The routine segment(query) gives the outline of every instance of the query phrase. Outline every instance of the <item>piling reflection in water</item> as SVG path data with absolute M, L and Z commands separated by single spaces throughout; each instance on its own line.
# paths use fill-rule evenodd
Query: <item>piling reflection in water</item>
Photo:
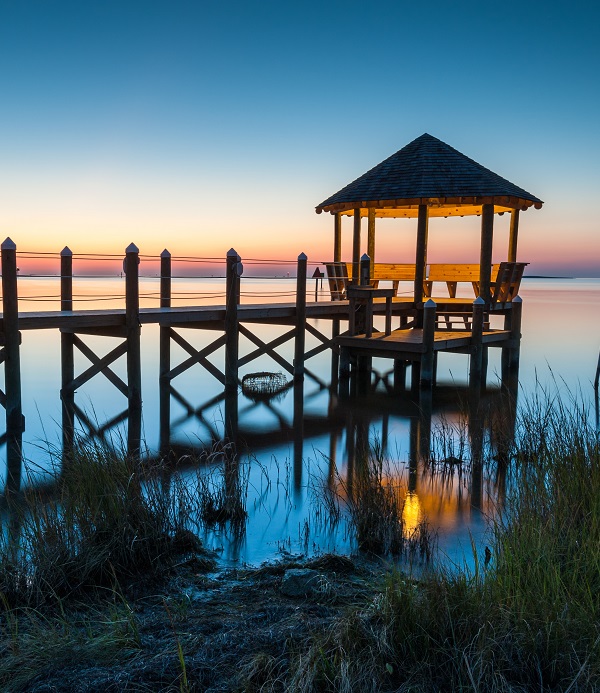
M 372 389 L 349 399 L 328 391 L 320 394 L 328 399 L 327 411 L 322 417 L 306 410 L 311 398 L 300 381 L 278 401 L 251 401 L 240 395 L 235 409 L 239 411 L 238 425 L 228 443 L 237 453 L 225 455 L 222 481 L 225 501 L 246 495 L 249 513 L 247 531 L 224 531 L 206 526 L 203 538 L 211 546 L 224 546 L 227 559 L 254 561 L 274 556 L 282 545 L 293 551 L 354 550 L 357 542 L 352 525 L 352 515 L 364 489 L 364 471 L 373 459 L 381 461 L 380 482 L 394 500 L 404 538 L 413 537 L 425 522 L 433 532 L 441 532 L 443 552 L 451 553 L 447 539 L 462 534 L 463 544 L 470 531 L 477 535 L 474 518 L 494 513 L 503 502 L 505 477 L 515 425 L 516 390 L 501 386 L 473 399 L 468 388 L 437 388 L 433 396 L 417 401 Z M 160 444 L 168 456 L 162 459 L 166 484 L 170 473 L 166 460 L 181 464 L 186 459 L 210 460 L 205 473 L 211 475 L 210 457 L 200 455 L 200 449 L 172 436 Z M 211 438 L 206 440 L 205 451 L 212 447 L 219 434 L 205 412 L 228 402 L 226 394 L 195 407 L 188 403 L 187 417 L 206 422 Z M 328 492 L 340 507 L 340 518 L 328 520 L 328 528 L 318 527 L 316 506 L 323 502 L 315 496 Z M 283 460 L 264 460 L 263 450 L 284 449 L 287 444 L 291 452 L 289 479 L 275 483 L 275 465 L 286 465 Z M 259 432 L 245 419 L 261 408 L 271 412 L 274 425 Z M 248 450 L 260 460 L 260 465 L 241 463 Z M 256 466 L 262 466 L 269 482 L 261 483 Z M 398 539 L 387 547 L 398 548 Z M 168 430 L 163 420 L 160 432 Z M 371 537 L 376 531 L 367 525 Z M 301 526 L 306 536 L 300 540 Z
M 509 462 L 516 415 L 516 373 L 483 393 L 464 387 L 439 386 L 415 399 L 408 392 L 398 393 L 391 377 L 363 369 L 359 381 L 350 385 L 348 396 L 342 396 L 333 388 L 315 388 L 314 383 L 298 380 L 278 398 L 253 400 L 237 392 L 223 390 L 201 403 L 189 401 L 166 379 L 160 381 L 160 447 L 155 462 L 163 464 L 165 484 L 170 473 L 168 463 L 182 463 L 186 454 L 208 450 L 225 435 L 238 453 L 227 458 L 223 478 L 225 497 L 233 499 L 240 497 L 240 461 L 250 453 L 260 460 L 260 465 L 250 464 L 248 495 L 248 531 L 224 533 L 207 528 L 202 539 L 214 546 L 225 546 L 229 560 L 259 561 L 276 555 L 279 542 L 296 551 L 354 550 L 356 538 L 347 524 L 349 500 L 356 499 L 365 466 L 373 455 L 385 461 L 380 482 L 395 495 L 405 536 L 412 536 L 423 522 L 446 537 L 462 535 L 463 544 L 472 529 L 474 520 L 494 513 L 504 498 L 506 469 Z M 339 504 L 340 518 L 326 527 L 317 525 L 316 496 L 327 492 Z M 203 428 L 206 435 L 194 445 L 181 437 L 181 431 L 193 420 Z M 289 478 L 273 483 L 286 463 L 286 450 L 290 450 Z M 16 472 L 8 476 L 7 490 L 18 488 Z M 171 421 L 172 402 L 183 408 L 183 414 Z M 262 467 L 269 481 L 261 486 L 260 473 L 254 467 Z M 109 435 L 106 430 L 86 428 L 93 435 Z M 222 423 L 216 422 L 215 411 L 221 411 Z M 263 420 L 268 413 L 270 424 Z M 317 398 L 319 407 L 311 404 Z

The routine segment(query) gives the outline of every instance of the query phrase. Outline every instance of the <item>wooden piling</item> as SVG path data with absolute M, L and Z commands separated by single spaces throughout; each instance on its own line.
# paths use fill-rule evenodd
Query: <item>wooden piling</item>
M 340 362 L 339 349 L 335 344 L 335 340 L 340 334 L 340 320 L 336 318 L 332 320 L 332 326 L 331 335 L 333 344 L 332 349 L 331 374 L 331 386 L 333 391 L 336 391 L 338 386 Z
M 61 393 L 60 391 L 62 414 L 62 446 L 63 463 L 72 456 L 74 437 L 75 400 L 75 391 L 68 386 L 75 379 L 74 364 L 74 333 L 61 330 Z M 73 293 L 72 289 L 73 271 L 72 267 L 73 253 L 66 245 L 61 252 L 61 311 L 73 311 Z
M 430 299 L 424 304 L 423 317 L 423 352 L 421 360 L 420 377 L 419 385 L 421 390 L 431 390 L 433 383 L 434 359 L 434 343 L 436 319 L 436 311 L 437 307 L 434 300 Z
M 481 239 L 479 295 L 483 298 L 486 303 L 490 301 L 490 291 L 492 260 L 493 238 L 494 212 L 494 204 L 482 204 L 481 227 Z
M 10 238 L 6 238 L 1 247 L 3 327 L 4 344 L 2 350 L 4 361 L 5 373 L 7 464 L 6 491 L 15 492 L 20 489 L 22 453 L 22 436 L 24 428 L 24 420 L 22 412 L 20 359 L 20 345 L 21 337 L 18 327 L 18 301 L 16 245 Z
M 350 348 L 341 346 L 340 348 L 339 361 L 339 376 L 338 391 L 340 397 L 348 397 L 350 394 L 351 360 Z
M 168 376 L 170 371 L 170 356 L 171 344 L 170 327 L 161 325 L 159 330 L 159 444 L 161 455 L 165 456 L 169 454 L 170 438 L 170 380 Z M 160 308 L 170 308 L 172 301 L 172 262 L 171 253 L 165 248 L 160 255 Z
M 376 211 L 374 207 L 368 207 L 368 233 L 367 254 L 370 259 L 370 271 L 372 277 L 374 273 L 375 243 L 375 222 L 376 218 L 375 213 Z
M 393 366 L 393 388 L 394 394 L 400 394 L 405 392 L 406 388 L 406 361 L 399 359 L 394 359 Z
M 471 339 L 472 340 L 470 360 L 469 379 L 469 385 L 472 392 L 481 390 L 482 385 L 483 347 L 482 343 L 485 303 L 481 295 L 473 303 L 473 313 Z
M 359 280 L 360 249 L 361 237 L 361 209 L 359 208 L 354 209 L 353 226 L 352 266 L 352 275 L 351 284 L 358 284 Z
M 142 407 L 141 384 L 141 347 L 140 343 L 141 329 L 139 314 L 139 249 L 132 242 L 126 249 L 126 253 L 124 265 L 125 277 L 127 363 L 128 420 L 128 453 L 134 457 L 139 455 L 141 448 L 141 423 Z
M 241 258 L 233 248 L 228 251 L 226 258 L 226 292 L 225 327 L 225 393 L 226 397 L 225 406 L 225 436 L 233 440 L 237 439 L 238 421 L 238 388 L 239 380 L 238 376 L 239 358 L 239 323 L 238 316 L 239 294 L 239 277 L 242 271 Z
M 428 227 L 428 208 L 427 204 L 420 204 L 418 208 L 418 219 L 416 249 L 416 260 L 414 286 L 414 299 L 417 304 L 421 303 L 423 299 L 423 285 L 425 278 L 427 259 Z M 420 322 L 422 317 L 419 313 L 416 321 Z
M 510 262 L 517 262 L 517 257 L 518 229 L 519 227 L 519 210 L 514 208 L 511 212 L 509 240 L 508 253 L 507 260 Z
M 520 357 L 521 324 L 522 318 L 522 300 L 519 295 L 512 299 L 511 318 L 511 340 L 512 344 L 508 354 L 508 370 L 511 372 L 518 372 Z
M 340 262 L 342 257 L 341 242 L 341 227 L 342 217 L 341 213 L 337 212 L 334 216 L 334 262 Z
M 371 260 L 368 254 L 362 254 L 360 261 L 360 286 L 369 286 L 370 282 L 371 268 Z
M 307 257 L 303 252 L 298 256 L 297 263 L 296 304 L 295 338 L 294 359 L 294 381 L 297 382 L 304 380 L 305 341 L 306 335 L 306 298 L 307 276 Z

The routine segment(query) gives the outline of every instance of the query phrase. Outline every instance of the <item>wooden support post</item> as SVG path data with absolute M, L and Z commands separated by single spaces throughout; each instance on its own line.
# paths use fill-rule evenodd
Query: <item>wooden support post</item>
M 352 257 L 352 277 L 351 284 L 359 284 L 359 272 L 361 233 L 361 208 L 354 209 L 354 213 Z
M 508 257 L 508 262 L 517 262 L 517 257 L 518 230 L 519 226 L 519 210 L 514 208 L 511 212 Z
M 420 390 L 431 390 L 433 383 L 434 353 L 435 323 L 436 325 L 436 304 L 431 298 L 424 304 L 423 317 L 423 352 L 421 360 L 420 379 Z
M 490 293 L 492 258 L 493 240 L 494 210 L 494 204 L 482 204 L 481 227 L 480 271 L 479 286 L 479 294 L 487 304 L 491 299 Z
M 521 323 L 522 319 L 522 300 L 519 295 L 512 299 L 511 318 L 511 341 L 513 345 L 509 351 L 508 360 L 508 370 L 513 373 L 518 372 L 520 356 Z
M 399 359 L 395 359 L 393 363 L 393 376 L 394 380 L 393 387 L 394 394 L 400 394 L 405 392 L 406 386 L 406 361 Z
M 16 245 L 10 238 L 6 238 L 1 247 L 2 291 L 4 345 L 5 391 L 7 461 L 6 492 L 10 493 L 19 491 L 21 478 L 22 448 L 22 436 L 24 428 L 24 421 L 22 413 L 20 359 L 20 333 L 18 327 L 18 302 Z
M 469 379 L 469 386 L 472 393 L 481 391 L 482 387 L 483 344 L 482 343 L 485 303 L 482 297 L 478 297 L 473 304 L 473 313 L 471 338 L 472 340 L 470 360 Z
M 341 227 L 342 217 L 341 212 L 336 212 L 334 216 L 334 262 L 341 262 L 342 252 Z
M 74 364 L 74 333 L 61 331 L 61 386 L 62 420 L 62 448 L 63 464 L 72 457 L 74 438 L 75 401 L 75 391 L 67 386 L 75 379 Z M 73 311 L 73 300 L 72 281 L 73 277 L 72 266 L 73 252 L 66 246 L 61 252 L 61 311 Z
M 414 289 L 414 301 L 418 304 L 423 301 L 423 285 L 425 278 L 427 259 L 428 225 L 428 206 L 425 204 L 420 204 L 418 210 L 417 242 L 416 243 L 416 259 Z M 419 313 L 418 320 L 421 323 L 422 317 Z
M 127 247 L 124 265 L 125 275 L 126 313 L 127 367 L 128 417 L 128 453 L 135 457 L 139 456 L 141 448 L 141 423 L 142 407 L 141 384 L 141 347 L 140 343 L 141 327 L 139 317 L 139 249 L 132 243 Z
M 348 347 L 340 347 L 339 366 L 339 397 L 348 397 L 350 393 L 351 363 L 351 357 Z
M 374 276 L 375 241 L 375 208 L 371 206 L 368 210 L 368 237 L 367 254 L 370 259 L 370 275 Z
M 61 311 L 73 311 L 73 296 L 72 283 L 73 279 L 72 264 L 73 253 L 66 245 L 60 253 L 61 261 Z
M 306 330 L 306 297 L 307 275 L 307 257 L 303 252 L 298 256 L 297 265 L 296 306 L 296 323 L 294 359 L 294 381 L 298 382 L 304 380 L 304 362 Z
M 371 262 L 370 258 L 367 254 L 363 254 L 360 260 L 360 286 L 370 286 L 371 266 Z
M 172 290 L 172 262 L 171 253 L 165 248 L 160 255 L 160 308 L 170 308 L 172 298 L 171 294 Z
M 164 459 L 169 453 L 170 441 L 170 380 L 168 376 L 170 369 L 171 327 L 160 325 L 159 330 L 159 444 L 160 452 Z M 171 308 L 172 296 L 172 262 L 171 253 L 165 248 L 160 255 L 160 308 Z
M 332 340 L 334 343 L 332 350 L 331 377 L 331 387 L 334 392 L 338 390 L 337 389 L 339 378 L 340 357 L 339 347 L 335 347 L 335 339 L 340 335 L 340 320 L 335 317 L 332 321 Z
M 233 440 L 237 439 L 238 419 L 238 392 L 239 330 L 238 310 L 239 298 L 239 278 L 241 274 L 241 258 L 233 248 L 228 251 L 226 258 L 226 292 L 225 333 L 226 338 L 225 349 L 225 393 L 226 397 L 225 426 L 225 436 Z
M 411 395 L 416 399 L 419 395 L 420 382 L 421 362 L 419 361 L 414 361 L 414 359 L 411 363 Z

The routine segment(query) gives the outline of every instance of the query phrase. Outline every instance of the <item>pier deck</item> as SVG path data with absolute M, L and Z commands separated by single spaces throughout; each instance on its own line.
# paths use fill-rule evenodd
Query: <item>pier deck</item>
M 415 354 L 425 353 L 427 349 L 423 337 L 423 329 L 415 328 L 408 330 L 397 330 L 388 335 L 382 332 L 374 332 L 370 338 L 363 334 L 354 336 L 344 335 L 339 336 L 335 341 L 341 346 L 367 350 L 370 354 L 375 355 L 379 352 L 385 352 L 385 356 L 392 356 L 396 358 L 402 358 L 405 353 L 407 358 Z M 433 340 L 433 351 L 459 351 L 471 346 L 472 342 L 472 333 L 467 331 L 435 330 Z M 506 347 L 506 343 L 511 337 L 511 332 L 507 330 L 491 330 L 482 332 L 482 344 L 489 345 L 497 344 Z

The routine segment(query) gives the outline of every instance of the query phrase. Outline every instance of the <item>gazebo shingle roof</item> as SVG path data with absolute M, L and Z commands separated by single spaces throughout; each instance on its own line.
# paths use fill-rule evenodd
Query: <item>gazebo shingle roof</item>
M 374 207 L 384 210 L 399 209 L 430 202 L 445 207 L 470 207 L 469 212 L 465 209 L 462 213 L 475 213 L 473 207 L 486 202 L 507 208 L 526 208 L 533 205 L 538 209 L 543 204 L 541 200 L 476 162 L 437 138 L 425 133 L 318 205 L 316 209 L 317 213 L 343 211 L 359 207 Z

